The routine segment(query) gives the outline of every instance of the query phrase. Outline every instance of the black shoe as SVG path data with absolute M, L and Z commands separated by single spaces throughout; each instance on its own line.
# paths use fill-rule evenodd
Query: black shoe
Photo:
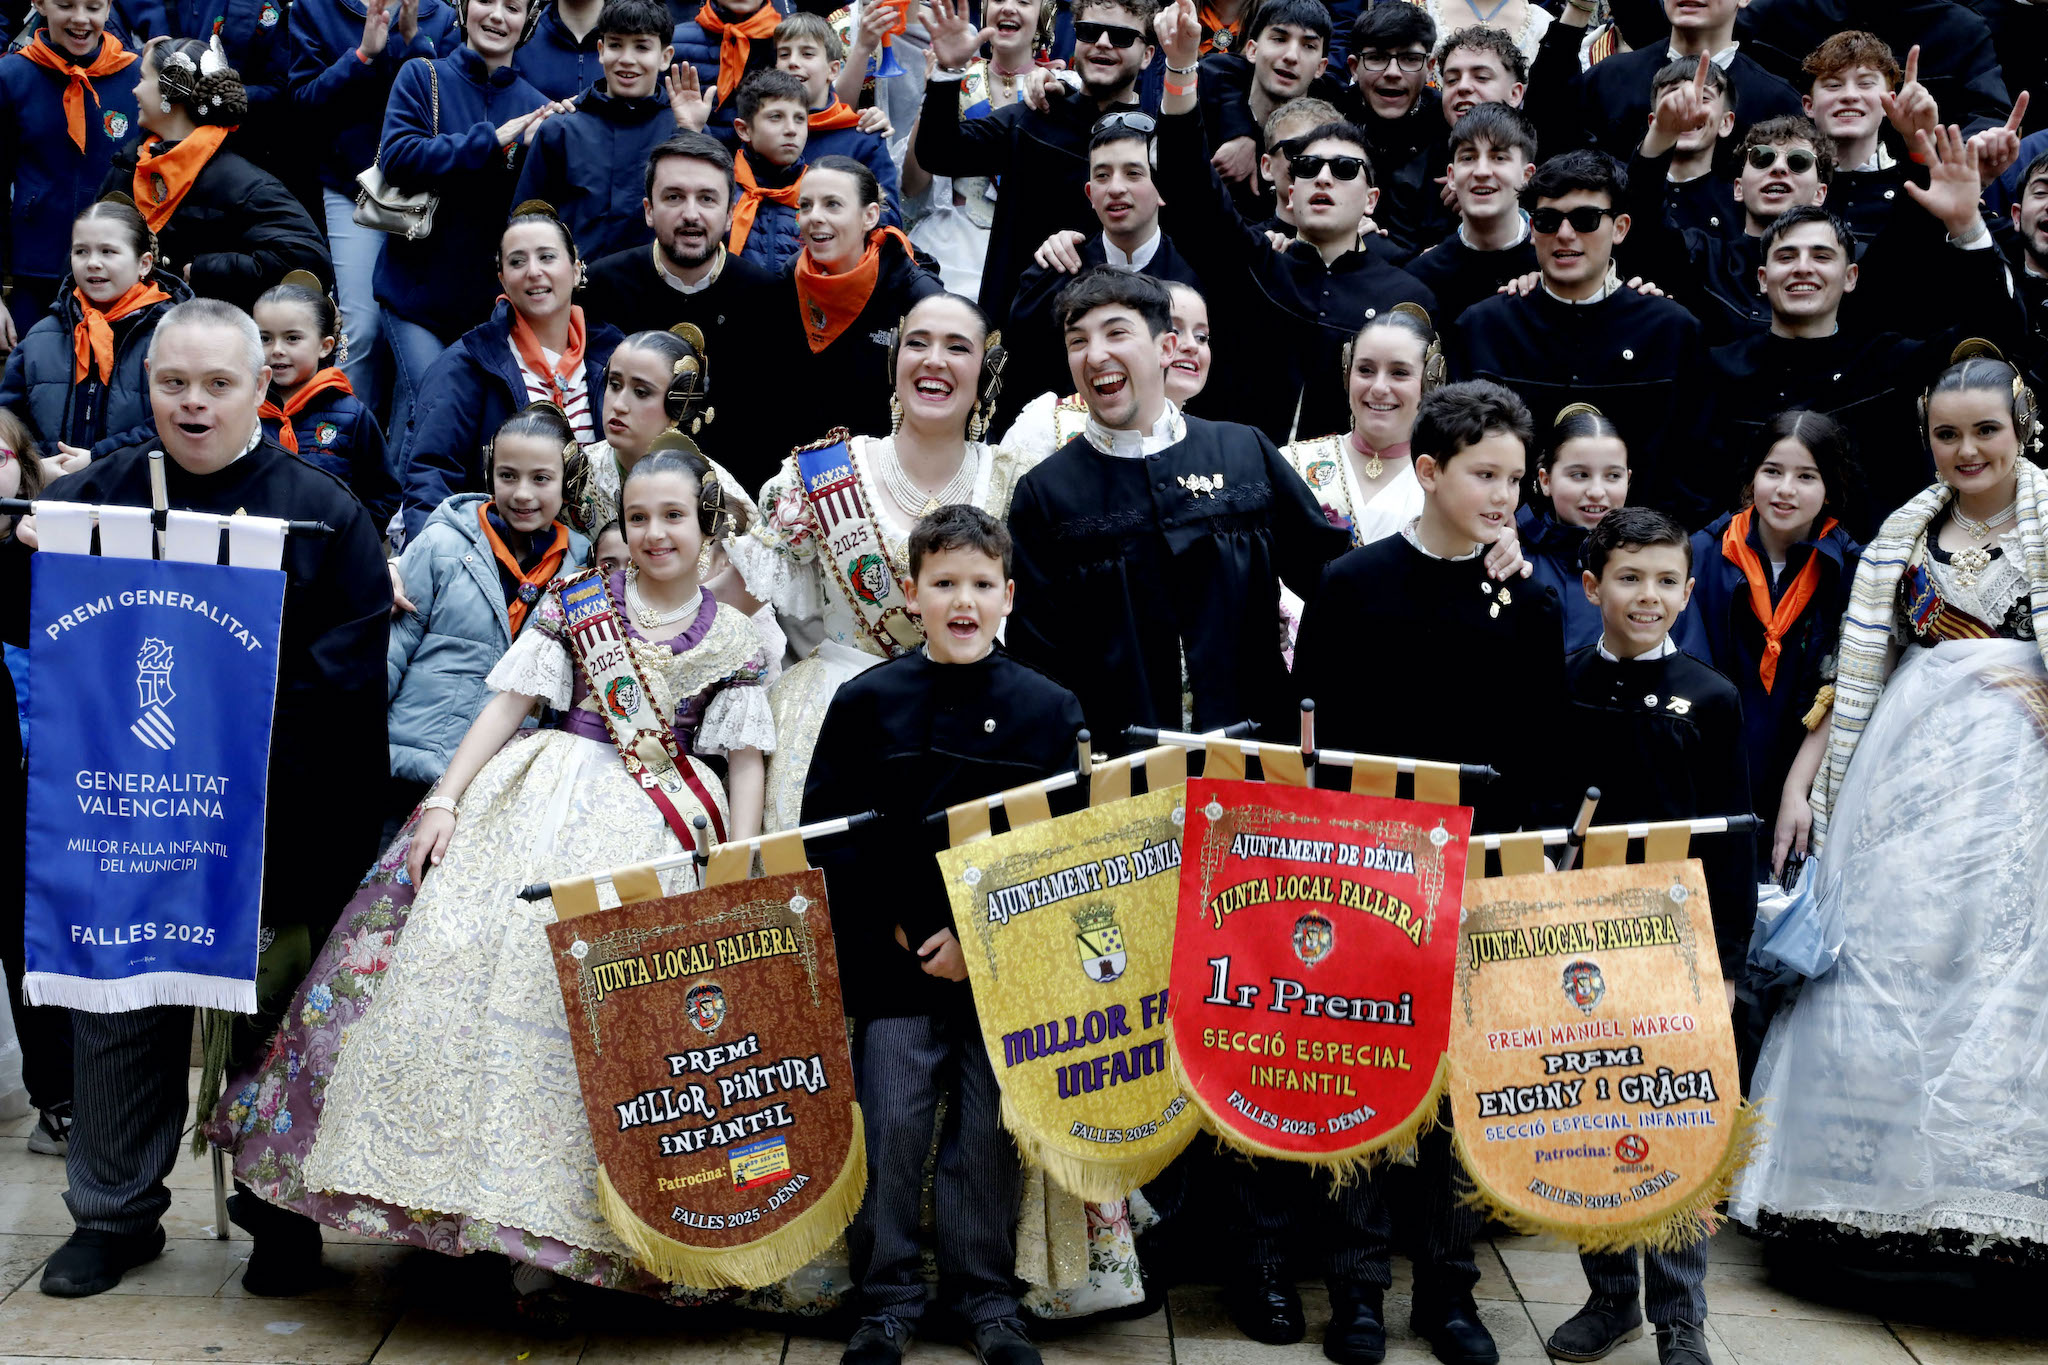
M 1712 1365 L 1706 1337 L 1702 1326 L 1684 1322 L 1679 1322 L 1666 1326 L 1658 1326 L 1655 1331 L 1659 1365 Z
M 1595 1295 L 1575 1314 L 1554 1330 L 1545 1346 L 1552 1356 L 1566 1361 L 1589 1362 L 1601 1359 L 1621 1345 L 1639 1339 L 1643 1333 L 1643 1317 L 1638 1299 Z
M 1378 1365 L 1386 1355 L 1386 1336 L 1382 1316 L 1382 1292 L 1379 1288 L 1333 1280 L 1329 1282 L 1331 1317 L 1324 1336 L 1323 1353 L 1328 1359 L 1341 1365 Z
M 1428 1342 L 1436 1358 L 1447 1365 L 1496 1365 L 1500 1358 L 1497 1345 L 1480 1319 L 1470 1292 L 1464 1292 L 1448 1298 L 1416 1298 L 1411 1311 L 1410 1328 Z
M 343 1278 L 322 1265 L 322 1237 L 319 1225 L 304 1215 L 263 1202 L 242 1186 L 227 1200 L 230 1221 L 250 1234 L 253 1243 L 241 1284 L 252 1295 L 267 1297 L 293 1297 L 329 1287 Z
M 883 1317 L 864 1320 L 851 1338 L 841 1358 L 840 1365 L 899 1365 L 910 1342 L 910 1335 L 901 1323 L 892 1318 Z
M 155 1259 L 165 1248 L 165 1233 L 160 1226 L 145 1234 L 124 1234 L 91 1229 L 79 1229 L 46 1261 L 40 1285 L 42 1293 L 59 1297 L 85 1297 L 104 1293 L 119 1284 L 125 1272 Z
M 64 1157 L 68 1152 L 68 1141 L 72 1127 L 72 1102 L 67 1101 L 39 1112 L 38 1122 L 29 1134 L 27 1142 L 29 1152 L 37 1154 Z
M 983 1365 L 1042 1365 L 1042 1355 L 1029 1339 L 1022 1321 L 1014 1317 L 1006 1317 L 974 1325 L 971 1348 L 976 1358 Z
M 1306 1333 L 1304 1315 L 1297 1289 L 1278 1267 L 1263 1266 L 1247 1269 L 1238 1280 L 1225 1286 L 1223 1296 L 1226 1311 L 1235 1325 L 1249 1339 L 1268 1345 L 1286 1345 L 1301 1341 Z

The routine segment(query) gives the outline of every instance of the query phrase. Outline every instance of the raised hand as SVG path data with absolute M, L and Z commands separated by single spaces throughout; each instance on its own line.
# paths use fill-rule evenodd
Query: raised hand
M 418 8 L 419 0 L 401 0 L 398 10 L 393 23 L 401 39 L 408 45 L 416 39 L 418 24 Z
M 1707 106 L 1709 57 L 1702 53 L 1694 80 L 1671 87 L 1659 101 L 1652 115 L 1650 132 L 1642 149 L 1646 155 L 1655 156 L 1674 146 L 1681 136 L 1706 128 L 1711 120 Z
M 1916 135 L 1921 132 L 1933 133 L 1940 127 L 1938 104 L 1918 79 L 1920 47 L 1916 45 L 1909 50 L 1900 88 L 1881 97 L 1881 104 L 1889 120 L 1910 147 L 1915 146 Z
M 1930 133 L 1923 130 L 1916 135 L 1915 152 L 1928 168 L 1929 184 L 1925 189 L 1908 180 L 1905 186 L 1908 195 L 1946 227 L 1952 240 L 1972 237 L 1983 225 L 1980 207 L 1981 186 L 1978 168 L 1978 149 L 1964 139 L 1958 126 L 1950 125 Z
M 2022 91 L 2019 95 L 2005 124 L 2001 128 L 1983 130 L 1970 139 L 1972 146 L 1977 149 L 1980 183 L 1987 188 L 2018 161 L 2021 148 L 2020 126 L 2030 101 L 2030 93 Z
M 385 0 L 368 0 L 359 49 L 363 57 L 373 57 L 382 53 L 387 45 L 392 18 Z
M 1161 9 L 1155 16 L 1154 22 L 1157 45 L 1171 66 L 1185 68 L 1194 65 L 1199 58 L 1201 34 L 1200 25 L 1193 0 L 1175 0 L 1174 4 Z
M 685 130 L 702 132 L 712 112 L 711 101 L 702 90 L 699 76 L 694 66 L 688 63 L 675 63 L 664 78 L 664 86 L 676 125 Z
M 870 106 L 860 110 L 857 116 L 857 131 L 887 137 L 893 133 L 893 124 L 884 111 L 878 106 Z
M 1221 145 L 1212 156 L 1211 163 L 1217 174 L 1226 180 L 1248 182 L 1258 167 L 1259 155 L 1256 142 L 1248 135 L 1229 140 Z
M 994 38 L 994 27 L 977 27 L 968 0 L 924 0 L 925 23 L 929 34 L 929 47 L 943 69 L 961 70 L 975 59 L 983 45 Z

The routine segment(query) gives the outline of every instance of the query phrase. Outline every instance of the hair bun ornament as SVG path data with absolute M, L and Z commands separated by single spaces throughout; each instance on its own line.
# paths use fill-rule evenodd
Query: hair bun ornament
M 694 324 L 686 321 L 678 323 L 667 329 L 669 333 L 690 344 L 700 357 L 706 355 L 706 340 L 702 329 Z
M 116 190 L 101 195 L 96 202 L 119 204 L 131 208 L 136 207 L 133 198 L 127 193 Z
M 1979 337 L 1969 337 L 1958 343 L 1950 355 L 1949 364 L 1954 365 L 1974 358 L 1985 357 L 2001 361 L 2007 360 L 2001 349 L 1992 341 Z
M 1432 331 L 1436 330 L 1433 322 L 1427 310 L 1420 305 L 1410 301 L 1403 301 L 1394 305 L 1390 311 L 1403 313 L 1416 319 Z
M 521 201 L 512 208 L 510 217 L 514 219 L 528 215 L 539 215 L 555 220 L 558 224 L 561 220 L 555 207 L 547 201 L 536 198 Z
M 1571 418 L 1582 414 L 1604 419 L 1605 414 L 1593 404 L 1582 402 L 1578 402 L 1566 406 L 1557 413 L 1552 422 L 1553 428 L 1560 427 Z
M 301 269 L 295 269 L 286 273 L 279 281 L 279 286 L 292 285 L 310 288 L 323 295 L 327 293 L 326 287 L 312 272 Z
M 231 69 L 217 29 L 211 36 L 208 45 L 201 55 L 198 65 L 198 72 L 203 77 L 210 77 L 230 71 Z

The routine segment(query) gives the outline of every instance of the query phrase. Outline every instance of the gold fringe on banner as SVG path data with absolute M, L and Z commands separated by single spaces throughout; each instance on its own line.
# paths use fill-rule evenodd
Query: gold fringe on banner
M 1301 1153 L 1270 1147 L 1229 1127 L 1204 1101 L 1185 1073 L 1177 1047 L 1168 1047 L 1174 1078 L 1204 1119 L 1203 1126 L 1228 1148 L 1248 1155 L 1278 1159 L 1332 1173 L 1338 1185 L 1347 1184 L 1409 1148 L 1438 1125 L 1441 1100 L 1447 1086 L 1450 1064 L 1448 1052 L 1440 1060 L 1425 1097 L 1403 1122 L 1372 1141 L 1304 1162 Z
M 858 1104 L 852 1106 L 852 1139 L 846 1160 L 834 1181 L 814 1205 L 776 1231 L 743 1246 L 717 1249 L 685 1245 L 643 1221 L 616 1191 L 602 1162 L 598 1167 L 598 1199 L 606 1222 L 627 1246 L 638 1263 L 665 1281 L 703 1289 L 762 1287 L 779 1282 L 823 1253 L 849 1226 L 863 1198 L 866 1185 L 864 1130 Z
M 1114 1203 L 1160 1175 L 1185 1149 L 1185 1143 L 1170 1144 L 1143 1157 L 1090 1158 L 1051 1147 L 1034 1137 L 1028 1117 L 1014 1109 L 1007 1092 L 1003 1092 L 1000 1100 L 1002 1125 L 1014 1140 L 1026 1165 L 1039 1167 L 1059 1187 L 1091 1203 Z
M 1538 1217 L 1509 1206 L 1473 1173 L 1462 1135 L 1453 1130 L 1459 1158 L 1475 1188 L 1463 1196 L 1464 1202 L 1526 1235 L 1552 1234 L 1575 1245 L 1581 1252 L 1596 1253 L 1641 1247 L 1666 1252 L 1692 1245 L 1715 1230 L 1720 1220 L 1715 1208 L 1731 1194 L 1735 1179 L 1754 1154 L 1765 1121 L 1757 1109 L 1743 1101 L 1737 1105 L 1734 1134 L 1713 1173 L 1696 1193 L 1682 1205 L 1643 1220 L 1597 1227 Z

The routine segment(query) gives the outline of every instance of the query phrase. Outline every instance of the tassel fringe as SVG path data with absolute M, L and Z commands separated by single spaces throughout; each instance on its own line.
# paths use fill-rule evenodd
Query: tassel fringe
M 1183 1123 L 1184 1134 L 1179 1141 L 1154 1148 L 1142 1156 L 1120 1155 L 1114 1158 L 1088 1158 L 1050 1145 L 1035 1135 L 1034 1126 L 1013 1104 L 1007 1091 L 1001 1096 L 1001 1118 L 1026 1162 L 1039 1167 L 1062 1189 L 1086 1202 L 1109 1203 L 1126 1198 L 1129 1193 L 1160 1175 L 1204 1127 L 1199 1123 Z
M 180 972 L 154 972 L 103 980 L 35 970 L 23 976 L 23 993 L 28 1004 L 54 1006 L 96 1013 L 121 1013 L 161 1006 L 183 1006 L 245 1014 L 257 1012 L 256 987 L 253 978 L 232 978 Z
M 1734 1133 L 1713 1173 L 1693 1195 L 1678 1206 L 1655 1215 L 1625 1223 L 1594 1226 L 1535 1216 L 1507 1204 L 1475 1174 L 1462 1135 L 1456 1136 L 1458 1154 L 1475 1187 L 1463 1200 L 1522 1233 L 1532 1235 L 1548 1233 L 1575 1244 L 1582 1252 L 1594 1253 L 1640 1248 L 1667 1252 L 1691 1245 L 1714 1232 L 1721 1221 L 1715 1208 L 1730 1195 L 1735 1178 L 1755 1153 L 1765 1121 L 1757 1109 L 1742 1101 L 1736 1110 Z
M 628 1247 L 639 1264 L 663 1280 L 701 1289 L 765 1287 L 780 1281 L 820 1255 L 846 1230 L 862 1201 L 866 1185 L 864 1129 L 858 1104 L 851 1108 L 852 1138 L 847 1159 L 829 1189 L 808 1209 L 777 1230 L 742 1246 L 720 1249 L 697 1247 L 679 1242 L 642 1220 L 616 1191 L 602 1162 L 598 1168 L 598 1199 L 607 1223 Z
M 1169 1048 L 1176 1079 L 1201 1112 L 1207 1128 L 1227 1147 L 1246 1154 L 1297 1162 L 1332 1173 L 1337 1187 L 1364 1176 L 1414 1144 L 1439 1123 L 1438 1111 L 1449 1073 L 1449 1054 L 1441 1057 L 1429 1088 L 1414 1110 L 1397 1126 L 1378 1137 L 1342 1151 L 1315 1156 L 1266 1146 L 1230 1128 L 1204 1101 L 1187 1079 L 1178 1051 Z

